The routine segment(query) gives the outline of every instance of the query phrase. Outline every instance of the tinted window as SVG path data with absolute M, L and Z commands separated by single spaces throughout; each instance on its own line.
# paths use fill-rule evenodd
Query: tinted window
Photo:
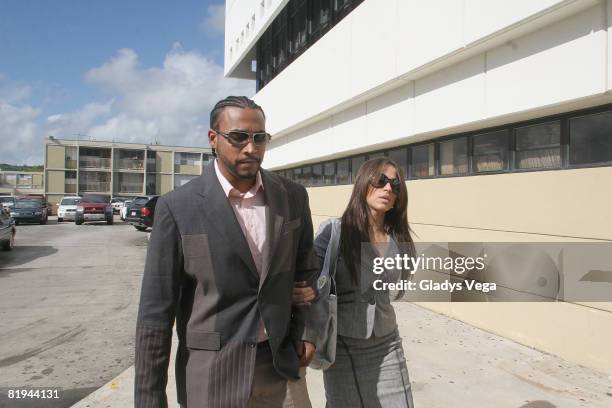
M 508 135 L 506 130 L 493 132 L 473 136 L 473 172 L 479 172 L 498 171 L 507 169 L 508 157 Z
M 570 134 L 569 157 L 569 161 L 571 165 L 603 163 L 612 161 L 612 134 L 610 129 L 612 129 L 612 112 L 605 112 L 572 119 L 569 122 Z
M 328 162 L 323 165 L 323 178 L 324 176 L 323 184 L 326 185 L 334 185 L 335 183 L 335 162 Z
M 349 159 L 342 159 L 337 161 L 336 182 L 338 184 L 349 184 L 350 182 L 349 165 Z
M 82 198 L 81 202 L 86 203 L 108 203 L 110 202 L 110 198 L 108 196 L 98 195 L 87 195 Z
M 322 164 L 316 164 L 312 166 L 312 170 L 311 185 L 314 186 L 321 186 L 323 183 L 323 168 Z
M 353 182 L 354 184 L 359 169 L 361 166 L 366 160 L 365 161 L 365 156 L 358 156 L 350 159 L 351 161 L 351 182 Z
M 80 199 L 76 198 L 64 198 L 63 200 L 62 198 L 60 205 L 75 205 L 81 201 Z
M 441 142 L 440 143 L 440 174 L 445 175 L 464 174 L 468 173 L 468 160 L 467 137 L 460 137 L 462 138 Z
M 141 206 L 145 204 L 149 201 L 149 198 L 145 197 L 137 197 L 132 203 L 135 205 L 141 205 Z
M 412 157 L 410 169 L 410 177 L 415 178 L 426 177 L 435 175 L 434 158 L 434 145 L 432 144 L 411 147 L 411 157 Z
M 407 148 L 397 148 L 399 149 L 390 150 L 388 153 L 388 157 L 397 163 L 397 164 L 402 170 L 405 178 L 408 174 L 407 169 Z
M 36 208 L 41 206 L 41 202 L 36 200 L 20 200 L 16 201 L 15 206 L 17 208 Z
M 548 168 L 557 168 L 561 166 L 560 127 L 560 121 L 551 122 L 522 127 L 515 129 L 516 141 L 516 168 L 523 169 Z

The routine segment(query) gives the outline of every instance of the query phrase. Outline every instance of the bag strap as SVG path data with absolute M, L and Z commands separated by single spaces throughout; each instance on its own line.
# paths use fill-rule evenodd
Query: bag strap
M 326 252 L 323 267 L 320 276 L 324 276 L 328 279 L 330 279 L 330 293 L 336 294 L 335 277 L 336 268 L 339 250 L 340 232 L 341 234 L 340 221 L 334 218 L 331 222 L 331 233 Z

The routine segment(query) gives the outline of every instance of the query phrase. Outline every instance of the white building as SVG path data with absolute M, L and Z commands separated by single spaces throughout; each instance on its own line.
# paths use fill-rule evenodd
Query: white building
M 427 1 L 400 0 L 226 0 L 225 76 L 257 79 L 256 101 L 264 108 L 273 138 L 264 165 L 308 186 L 314 223 L 342 213 L 350 192 L 351 173 L 364 159 L 382 154 L 390 155 L 406 169 L 409 194 L 409 220 L 420 241 L 612 241 L 612 94 L 612 30 L 612 1 L 574 0 L 449 0 Z M 539 303 L 465 304 L 430 303 L 425 306 L 520 342 L 612 374 L 612 304 Z

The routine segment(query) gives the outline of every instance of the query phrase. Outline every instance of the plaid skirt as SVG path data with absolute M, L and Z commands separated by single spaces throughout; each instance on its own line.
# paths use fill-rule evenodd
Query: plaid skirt
M 354 408 L 358 407 L 369 408 L 414 408 L 410 382 L 401 341 L 397 328 L 389 334 L 382 337 L 373 336 L 368 339 L 357 339 L 338 335 L 335 364 L 328 369 L 324 371 L 324 381 L 327 403 L 326 408 Z

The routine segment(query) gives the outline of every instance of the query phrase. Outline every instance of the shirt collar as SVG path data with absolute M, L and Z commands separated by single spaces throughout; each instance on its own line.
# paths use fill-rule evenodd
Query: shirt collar
M 264 188 L 261 177 L 261 172 L 257 171 L 255 183 L 251 189 L 245 193 L 242 193 L 231 184 L 220 171 L 217 161 L 215 158 L 214 165 L 216 174 L 218 179 L 225 194 L 229 198 L 250 198 L 255 196 L 260 190 Z

